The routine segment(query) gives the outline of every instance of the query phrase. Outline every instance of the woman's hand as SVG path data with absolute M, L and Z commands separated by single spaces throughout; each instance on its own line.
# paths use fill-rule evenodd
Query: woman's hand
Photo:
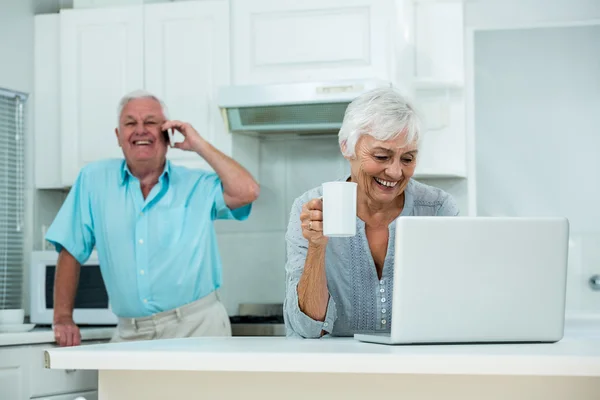
M 322 199 L 318 198 L 315 198 L 304 204 L 300 216 L 303 236 L 312 244 L 319 246 L 324 246 L 327 244 L 328 238 L 323 235 L 323 215 L 322 211 L 323 205 Z

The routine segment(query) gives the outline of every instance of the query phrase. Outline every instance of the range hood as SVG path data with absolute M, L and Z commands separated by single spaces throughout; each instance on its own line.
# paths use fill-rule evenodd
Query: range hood
M 219 89 L 217 101 L 227 128 L 232 133 L 256 134 L 260 135 L 280 133 L 313 134 L 337 134 L 341 126 L 346 108 L 351 101 L 364 92 L 382 86 L 391 86 L 390 82 L 379 80 L 348 80 L 344 81 L 297 83 L 223 87 Z

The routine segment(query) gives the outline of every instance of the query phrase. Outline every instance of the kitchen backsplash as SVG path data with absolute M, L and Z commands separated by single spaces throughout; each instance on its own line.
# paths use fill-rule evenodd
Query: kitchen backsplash
M 261 142 L 259 176 L 261 191 L 260 197 L 255 203 L 250 217 L 245 222 L 227 221 L 217 221 L 216 225 L 223 262 L 224 278 L 224 286 L 221 292 L 223 300 L 230 314 L 237 312 L 238 303 L 259 303 L 282 302 L 285 291 L 285 233 L 289 219 L 290 209 L 295 199 L 306 191 L 327 181 L 339 179 L 349 174 L 349 165 L 340 152 L 336 136 L 299 139 L 266 139 Z M 466 215 L 467 205 L 467 184 L 465 180 L 457 179 L 422 180 L 423 182 L 445 189 L 455 197 L 461 209 Z
M 245 222 L 227 221 L 217 221 L 216 226 L 223 263 L 223 274 L 224 284 L 221 294 L 229 314 L 235 314 L 239 303 L 282 303 L 285 290 L 285 232 L 289 219 L 289 213 L 294 200 L 306 191 L 326 181 L 339 179 L 349 172 L 348 164 L 341 154 L 336 137 L 328 136 L 319 138 L 283 140 L 277 138 L 261 140 L 260 149 L 260 163 L 258 180 L 261 186 L 260 198 L 254 204 L 250 217 Z
M 294 200 L 306 191 L 326 181 L 339 179 L 349 174 L 349 165 L 340 152 L 336 136 L 329 136 L 292 139 L 288 136 L 263 139 L 260 143 L 260 164 L 257 178 L 261 186 L 260 198 L 254 203 L 251 215 L 246 221 L 216 221 L 215 226 L 222 258 L 224 283 L 221 294 L 229 314 L 236 314 L 239 303 L 282 303 L 285 290 L 285 232 L 289 219 L 289 213 Z M 35 198 L 35 233 L 33 239 L 33 249 L 40 250 L 44 244 L 42 228 L 50 225 L 68 192 L 56 190 L 37 190 Z M 463 211 L 467 209 L 466 181 L 458 179 L 440 179 L 423 181 L 442 188 L 454 195 Z
M 315 138 L 287 140 L 271 139 L 262 140 L 260 146 L 260 163 L 258 176 L 261 186 L 261 195 L 255 203 L 250 218 L 244 222 L 228 221 L 217 221 L 215 225 L 217 231 L 219 248 L 222 256 L 224 285 L 220 293 L 230 315 L 236 314 L 239 303 L 282 303 L 285 291 L 285 232 L 289 219 L 289 213 L 294 200 L 307 190 L 317 186 L 326 181 L 338 179 L 349 173 L 348 162 L 341 156 L 336 137 Z M 572 235 L 569 260 L 568 309 L 590 312 L 600 310 L 600 293 L 591 291 L 588 283 L 589 277 L 595 272 L 600 274 L 600 233 L 583 235 Z M 38 190 L 36 196 L 36 221 L 37 233 L 33 238 L 34 248 L 41 249 L 42 243 L 41 225 L 49 226 L 67 193 L 62 191 Z M 462 211 L 467 209 L 466 181 L 458 179 L 422 180 L 448 191 L 455 197 Z

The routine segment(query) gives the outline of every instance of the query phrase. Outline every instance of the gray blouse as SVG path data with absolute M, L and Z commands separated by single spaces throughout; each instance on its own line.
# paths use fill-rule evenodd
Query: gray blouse
M 355 333 L 376 332 L 390 332 L 393 273 L 393 261 L 395 238 L 395 223 L 390 223 L 388 247 L 381 280 L 378 279 L 375 266 L 366 237 L 364 221 L 356 217 L 356 236 L 343 238 L 330 238 L 326 247 L 325 264 L 329 296 L 325 321 L 315 321 L 300 310 L 298 304 L 297 286 L 303 271 L 309 242 L 302 235 L 300 216 L 303 204 L 312 199 L 322 197 L 322 188 L 318 187 L 308 191 L 296 199 L 292 207 L 286 235 L 287 251 L 286 274 L 286 296 L 284 300 L 284 318 L 287 337 L 319 338 L 322 330 L 333 336 L 351 336 Z M 460 212 L 452 196 L 442 190 L 411 179 L 405 190 L 405 204 L 400 216 L 456 216 Z

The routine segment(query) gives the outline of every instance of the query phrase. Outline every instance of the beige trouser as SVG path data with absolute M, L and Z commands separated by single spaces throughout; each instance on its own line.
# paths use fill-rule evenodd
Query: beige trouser
M 226 309 L 220 301 L 217 294 L 214 292 L 196 301 L 175 309 L 155 314 L 151 316 L 138 318 L 119 318 L 118 325 L 111 342 L 118 342 L 190 337 L 209 336 L 231 336 L 231 327 Z

